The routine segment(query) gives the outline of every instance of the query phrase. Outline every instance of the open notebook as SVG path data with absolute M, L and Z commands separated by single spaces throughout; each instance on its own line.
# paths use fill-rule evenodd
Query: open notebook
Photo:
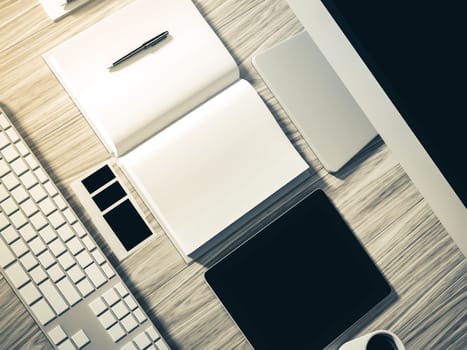
M 232 57 L 190 0 L 138 0 L 44 54 L 44 58 L 108 149 L 118 160 L 119 164 L 181 253 L 188 260 L 197 256 L 214 238 L 308 169 L 307 165 L 296 151 L 251 85 L 239 77 L 239 71 Z M 111 63 L 150 38 L 166 30 L 170 32 L 169 38 L 112 70 L 107 69 Z

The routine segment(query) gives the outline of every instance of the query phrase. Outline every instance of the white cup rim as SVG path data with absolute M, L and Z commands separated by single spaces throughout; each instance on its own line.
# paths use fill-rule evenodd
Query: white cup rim
M 366 347 L 370 339 L 374 336 L 378 334 L 385 334 L 391 337 L 395 344 L 398 350 L 405 350 L 405 347 L 400 339 L 397 335 L 390 331 L 381 329 L 382 330 L 377 330 L 359 337 L 351 340 L 342 345 L 338 350 L 366 350 Z
M 398 350 L 405 350 L 405 348 L 402 342 L 397 335 L 390 331 L 386 330 L 378 330 L 368 334 L 369 336 L 365 344 L 365 350 L 366 350 L 366 347 L 371 339 L 376 335 L 383 334 L 390 336 L 391 338 L 394 342 Z

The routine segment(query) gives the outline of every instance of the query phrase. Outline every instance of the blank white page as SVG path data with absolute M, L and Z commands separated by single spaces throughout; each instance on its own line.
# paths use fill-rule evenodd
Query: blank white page
M 91 27 L 59 45 L 44 55 L 46 61 L 108 149 L 118 156 L 125 153 L 234 82 L 239 79 L 238 69 L 233 58 L 190 0 L 136 0 Z M 159 44 L 144 51 L 112 70 L 107 69 L 115 61 L 158 34 L 169 30 L 169 37 Z
M 306 170 L 308 166 L 295 149 L 253 87 L 243 79 L 233 85 L 120 159 L 122 167 L 158 220 L 180 251 L 188 257 L 193 252 Z

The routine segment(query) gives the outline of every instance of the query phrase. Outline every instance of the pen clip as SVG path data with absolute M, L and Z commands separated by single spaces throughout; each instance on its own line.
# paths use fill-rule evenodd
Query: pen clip
M 169 33 L 168 31 L 165 31 L 155 37 L 142 44 L 142 46 L 147 47 L 148 47 L 152 46 L 156 44 L 167 37 Z

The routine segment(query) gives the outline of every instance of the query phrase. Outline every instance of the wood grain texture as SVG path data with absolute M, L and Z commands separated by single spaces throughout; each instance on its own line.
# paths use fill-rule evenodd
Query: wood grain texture
M 7 109 L 15 124 L 110 258 L 133 292 L 174 349 L 250 349 L 248 344 L 204 281 L 203 274 L 205 270 L 306 192 L 322 188 L 330 197 L 396 291 L 398 299 L 362 329 L 361 333 L 380 328 L 390 329 L 399 335 L 409 349 L 466 349 L 467 266 L 464 258 L 381 139 L 376 138 L 338 174 L 329 174 L 324 169 L 252 66 L 251 56 L 301 31 L 301 25 L 283 0 L 194 0 L 195 4 L 232 54 L 240 68 L 241 76 L 251 82 L 267 104 L 291 141 L 311 166 L 312 177 L 265 212 L 249 221 L 237 233 L 190 265 L 186 265 L 146 207 L 144 213 L 159 236 L 121 263 L 117 263 L 68 186 L 81 173 L 93 165 L 108 159 L 109 155 L 66 93 L 41 58 L 41 54 L 125 5 L 132 0 L 95 0 L 57 23 L 51 22 L 36 0 L 1 0 L 0 8 L 0 103 Z M 47 349 L 51 347 L 5 281 L 0 276 L 0 349 Z

